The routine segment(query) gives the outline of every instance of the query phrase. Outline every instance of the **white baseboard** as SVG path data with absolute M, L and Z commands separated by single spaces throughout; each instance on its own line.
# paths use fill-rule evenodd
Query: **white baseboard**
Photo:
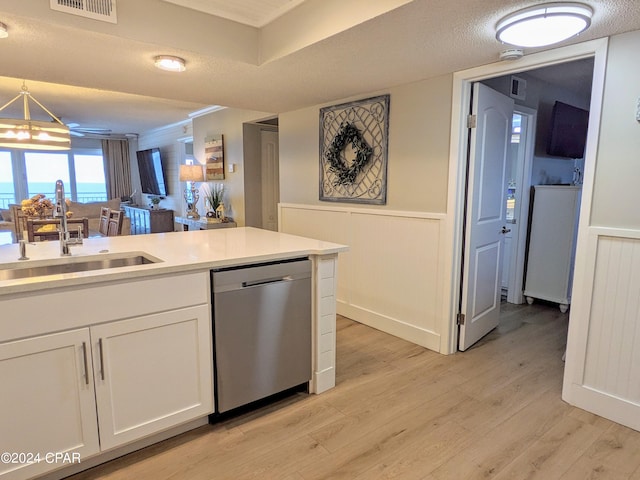
M 413 325 L 380 314 L 354 305 L 350 305 L 344 302 L 338 301 L 337 310 L 339 314 L 364 324 L 411 342 L 437 352 L 440 352 L 440 336 L 438 333 L 423 329 Z

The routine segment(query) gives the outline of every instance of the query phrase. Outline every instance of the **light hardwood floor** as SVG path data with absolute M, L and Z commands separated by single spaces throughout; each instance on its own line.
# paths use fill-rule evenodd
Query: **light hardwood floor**
M 200 428 L 74 476 L 69 479 L 136 480 L 282 479 L 287 480 L 337 479 L 415 479 L 430 480 L 507 479 L 581 480 L 590 479 L 640 480 L 640 433 L 568 405 L 560 399 L 563 368 L 561 358 L 566 343 L 567 319 L 556 307 L 503 305 L 502 325 L 465 353 L 442 356 L 347 319 L 338 318 L 337 387 L 321 395 L 298 394 L 267 407 L 211 425 Z

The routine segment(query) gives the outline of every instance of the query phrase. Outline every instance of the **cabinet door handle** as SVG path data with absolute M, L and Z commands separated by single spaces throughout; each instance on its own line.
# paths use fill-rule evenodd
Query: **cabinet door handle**
M 83 359 L 85 376 L 85 381 L 86 385 L 89 385 L 89 376 L 88 363 L 88 359 L 87 355 L 88 355 L 86 342 L 82 342 L 83 355 Z
M 101 378 L 104 382 L 105 378 L 105 368 L 104 361 L 103 346 L 103 342 L 101 337 L 98 342 L 99 346 L 99 349 L 100 365 Z

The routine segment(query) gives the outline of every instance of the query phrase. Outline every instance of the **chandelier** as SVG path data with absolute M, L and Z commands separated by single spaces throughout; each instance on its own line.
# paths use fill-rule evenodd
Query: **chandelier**
M 30 94 L 24 82 L 21 91 L 17 96 L 0 108 L 0 112 L 20 98 L 23 98 L 23 118 L 14 119 L 10 118 L 0 118 L 0 147 L 40 150 L 70 150 L 70 133 L 68 127 Z M 40 121 L 31 119 L 28 101 L 32 101 L 45 111 L 53 119 L 50 121 Z

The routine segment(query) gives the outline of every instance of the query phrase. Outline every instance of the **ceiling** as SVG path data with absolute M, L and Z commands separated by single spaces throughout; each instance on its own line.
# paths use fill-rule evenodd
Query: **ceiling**
M 304 1 L 305 0 L 165 0 L 165 1 L 204 13 L 220 17 L 254 27 L 262 27 L 283 15 Z
M 215 104 L 277 114 L 495 62 L 504 46 L 495 41 L 494 25 L 505 15 L 538 2 L 524 0 L 332 0 L 116 0 L 117 23 L 109 23 L 51 10 L 47 1 L 3 0 L 0 6 L 0 21 L 8 25 L 9 37 L 0 41 L 0 106 L 18 94 L 24 78 L 32 95 L 67 123 L 76 123 L 83 127 L 106 128 L 118 133 L 138 133 L 188 119 L 190 113 Z M 591 28 L 565 45 L 640 29 L 640 9 L 636 0 L 584 0 L 595 10 Z M 161 54 L 177 55 L 187 60 L 187 71 L 178 74 L 156 70 L 152 57 Z M 1 115 L 14 116 L 8 108 Z

